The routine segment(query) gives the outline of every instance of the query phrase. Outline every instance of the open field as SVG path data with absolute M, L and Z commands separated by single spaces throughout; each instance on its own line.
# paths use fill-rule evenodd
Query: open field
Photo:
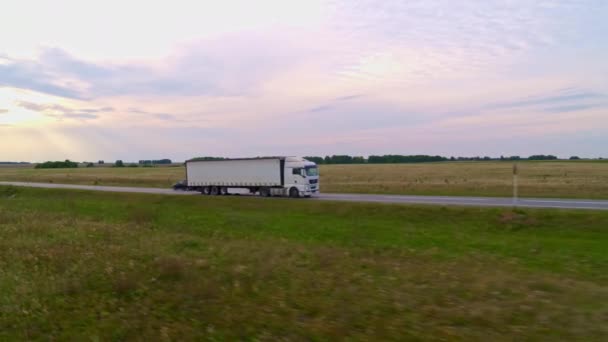
M 438 163 L 376 165 L 330 165 L 321 169 L 322 181 L 322 190 L 326 192 L 402 194 L 421 195 L 486 196 L 505 197 L 511 196 L 513 192 L 513 164 L 508 162 L 444 162 Z M 586 162 L 552 161 L 538 162 L 526 161 L 518 163 L 519 177 L 519 195 L 525 197 L 584 198 L 595 199 L 608 199 L 608 162 Z
M 490 196 L 502 197 L 512 195 L 512 164 L 508 162 L 443 162 L 441 163 L 370 165 L 322 165 L 320 169 L 321 175 L 321 188 L 322 192 L 428 195 Z M 608 199 L 608 162 L 572 161 L 529 162 L 519 162 L 519 194 L 524 197 L 538 197 Z M 48 182 L 76 184 L 163 187 L 168 187 L 178 180 L 185 178 L 184 167 L 172 167 L 144 168 L 112 168 L 108 167 L 94 168 L 36 170 L 32 168 L 22 168 L 6 167 L 0 168 L 0 180 L 13 181 Z
M 342 338 L 361 340 L 445 339 L 454 340 L 606 340 L 608 307 L 608 213 L 553 210 L 515 210 L 360 204 L 223 197 L 143 195 L 0 187 L 0 339 L 118 340 L 123 339 L 162 340 L 222 339 L 295 340 L 331 340 Z
M 166 188 L 171 186 L 177 181 L 185 178 L 185 169 L 182 165 L 173 167 L 156 167 L 148 168 L 140 167 L 136 168 L 126 167 L 122 168 L 104 167 L 65 169 L 34 169 L 33 167 L 25 168 L 8 167 L 0 168 L 0 179 L 4 180 L 8 180 L 36 182 L 47 182 L 71 184 L 102 185 L 113 185 L 136 186 L 157 187 Z

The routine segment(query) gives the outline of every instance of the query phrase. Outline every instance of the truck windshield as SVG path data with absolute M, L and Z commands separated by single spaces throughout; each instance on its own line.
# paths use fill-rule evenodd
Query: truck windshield
M 317 167 L 307 167 L 305 168 L 307 176 L 311 177 L 318 176 L 318 171 Z

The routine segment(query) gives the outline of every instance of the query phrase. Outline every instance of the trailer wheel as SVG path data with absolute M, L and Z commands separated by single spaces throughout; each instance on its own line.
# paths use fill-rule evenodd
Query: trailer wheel
M 297 188 L 293 187 L 289 189 L 289 197 L 294 198 L 298 198 L 299 196 L 299 190 Z
M 261 197 L 270 197 L 271 193 L 270 194 L 270 189 L 267 187 L 262 187 L 261 189 L 260 187 L 259 193 Z
M 220 190 L 219 187 L 215 186 L 211 187 L 211 195 L 218 195 L 220 194 Z
M 210 195 L 211 191 L 211 188 L 208 186 L 204 186 L 206 187 L 202 187 L 202 194 L 205 195 Z
M 228 188 L 226 187 L 221 187 L 220 190 L 220 194 L 222 195 L 226 195 L 230 194 L 228 192 Z

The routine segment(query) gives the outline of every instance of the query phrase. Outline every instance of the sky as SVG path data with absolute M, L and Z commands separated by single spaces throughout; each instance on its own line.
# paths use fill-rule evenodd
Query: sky
M 64 160 L 127 160 L 170 158 L 179 162 L 195 156 L 329 155 L 422 154 L 453 156 L 484 156 L 550 154 L 559 156 L 608 157 L 608 2 L 600 0 L 416 1 L 323 0 L 123 1 L 6 1 L 0 12 L 0 160 L 25 161 Z

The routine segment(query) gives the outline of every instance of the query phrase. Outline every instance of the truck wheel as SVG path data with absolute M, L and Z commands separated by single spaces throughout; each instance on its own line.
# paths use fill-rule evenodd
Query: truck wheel
M 265 197 L 270 197 L 270 189 L 266 187 L 262 187 L 264 188 L 260 188 L 259 192 L 260 194 L 260 196 Z
M 226 187 L 221 187 L 220 190 L 220 194 L 223 195 L 228 195 L 228 188 Z
M 211 188 L 211 195 L 219 195 L 220 191 L 219 187 L 215 186 L 214 186 L 212 187 Z
M 202 194 L 205 195 L 210 195 L 211 189 L 210 187 L 206 186 L 202 188 Z
M 297 188 L 293 187 L 292 187 L 289 192 L 289 197 L 294 198 L 298 198 L 299 196 L 299 190 Z

